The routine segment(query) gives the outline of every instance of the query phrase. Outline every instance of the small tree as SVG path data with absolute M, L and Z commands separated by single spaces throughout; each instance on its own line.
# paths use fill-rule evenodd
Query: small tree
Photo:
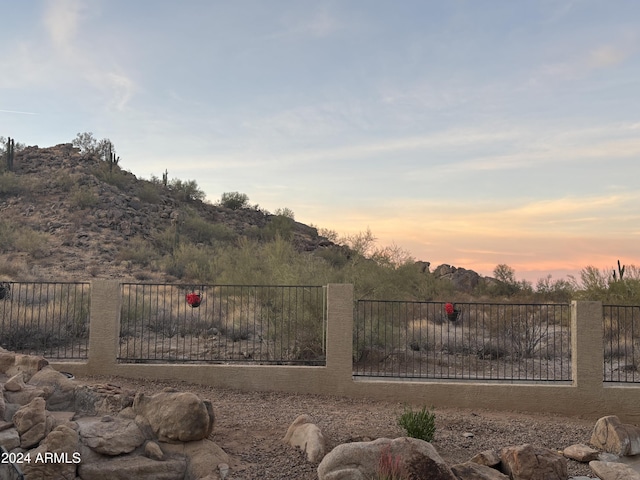
M 188 201 L 204 200 L 206 196 L 205 192 L 199 189 L 196 181 L 194 180 L 183 181 L 179 179 L 172 179 L 169 186 L 170 190 L 175 193 L 179 200 Z
M 229 208 L 233 210 L 239 210 L 237 209 L 247 208 L 249 200 L 248 196 L 246 194 L 238 192 L 226 192 L 222 194 L 219 204 L 224 207 Z

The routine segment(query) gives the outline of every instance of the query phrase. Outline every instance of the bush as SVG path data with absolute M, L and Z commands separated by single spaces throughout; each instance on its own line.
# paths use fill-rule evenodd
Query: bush
M 20 178 L 11 172 L 6 172 L 0 175 L 0 196 L 5 196 L 18 195 L 23 193 L 24 188 Z
M 199 189 L 196 181 L 194 180 L 183 181 L 179 179 L 171 179 L 169 186 L 169 190 L 175 195 L 178 200 L 185 201 L 196 201 L 198 200 L 203 201 L 206 196 L 205 192 Z
M 70 199 L 71 205 L 78 208 L 82 210 L 88 208 L 95 206 L 98 202 L 98 199 L 95 193 L 89 189 L 85 187 L 79 187 L 74 189 L 71 194 Z
M 234 210 L 236 210 L 248 207 L 249 198 L 246 194 L 238 192 L 226 192 L 222 194 L 219 204 L 225 207 Z
M 405 430 L 407 436 L 423 440 L 429 442 L 433 439 L 436 427 L 435 422 L 435 412 L 430 411 L 425 405 L 420 411 L 414 411 L 409 407 L 405 407 L 404 411 L 400 416 L 398 420 L 398 425 Z

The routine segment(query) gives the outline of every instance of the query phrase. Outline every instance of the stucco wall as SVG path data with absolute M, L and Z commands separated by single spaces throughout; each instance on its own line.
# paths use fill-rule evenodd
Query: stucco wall
M 115 375 L 129 378 L 175 380 L 249 391 L 272 391 L 349 396 L 429 406 L 482 409 L 498 411 L 540 412 L 596 418 L 615 413 L 625 422 L 640 423 L 640 386 L 603 384 L 602 305 L 598 302 L 572 302 L 572 384 L 563 384 L 450 381 L 424 381 L 354 380 L 352 376 L 353 285 L 333 284 L 327 286 L 327 314 L 326 367 L 296 366 L 138 364 L 121 364 L 116 361 L 119 338 L 120 285 L 113 281 L 93 281 L 91 291 L 91 300 L 89 360 L 85 363 L 63 362 L 52 363 L 54 367 L 80 375 Z

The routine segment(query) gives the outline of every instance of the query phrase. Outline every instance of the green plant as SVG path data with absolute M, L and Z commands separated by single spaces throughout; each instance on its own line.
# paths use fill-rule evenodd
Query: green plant
M 71 205 L 76 207 L 82 210 L 88 208 L 95 206 L 97 204 L 98 200 L 97 196 L 91 190 L 86 187 L 76 187 L 72 192 L 70 198 Z
M 220 201 L 220 205 L 227 208 L 234 210 L 242 209 L 247 207 L 249 199 L 247 195 L 243 193 L 237 192 L 226 192 L 222 194 Z
M 24 192 L 24 187 L 20 177 L 16 176 L 13 172 L 6 172 L 0 175 L 0 196 L 5 196 L 18 195 Z
M 404 411 L 398 418 L 398 425 L 405 430 L 407 436 L 423 440 L 429 442 L 433 439 L 436 430 L 435 419 L 435 413 L 424 405 L 421 410 L 415 411 L 406 405 Z
M 178 200 L 185 201 L 194 201 L 199 200 L 201 201 L 205 199 L 206 195 L 204 191 L 200 190 L 195 180 L 183 181 L 175 178 L 170 181 L 169 190 L 175 195 Z

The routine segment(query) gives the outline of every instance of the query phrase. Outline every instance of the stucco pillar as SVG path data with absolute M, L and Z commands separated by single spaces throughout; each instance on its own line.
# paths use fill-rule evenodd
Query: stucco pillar
M 354 295 L 353 284 L 328 284 L 327 289 L 327 335 L 326 358 L 326 367 L 332 379 L 338 382 L 351 382 L 352 376 L 353 325 L 354 307 Z
M 602 303 L 598 301 L 573 301 L 571 305 L 571 336 L 572 358 L 572 376 L 574 386 L 586 390 L 591 394 L 595 394 L 603 389 L 603 330 Z
M 113 373 L 116 362 L 119 340 L 121 301 L 121 285 L 118 281 L 96 280 L 91 283 L 91 299 L 89 345 L 88 368 L 90 374 L 108 374 Z

